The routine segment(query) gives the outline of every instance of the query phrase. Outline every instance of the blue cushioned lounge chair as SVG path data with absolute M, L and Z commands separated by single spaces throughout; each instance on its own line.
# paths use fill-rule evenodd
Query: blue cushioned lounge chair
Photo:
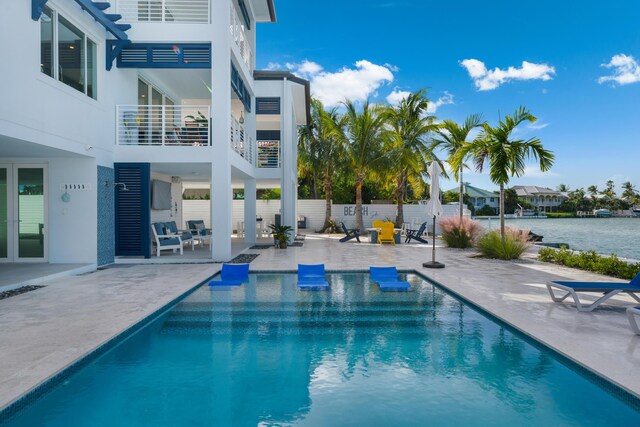
M 248 281 L 249 275 L 249 263 L 246 264 L 223 264 L 220 276 L 221 280 L 209 282 L 209 286 L 214 287 L 240 286 L 243 282 Z
M 187 230 L 179 230 L 175 221 L 167 221 L 169 222 L 164 222 L 165 228 L 169 233 L 175 235 L 179 235 L 182 243 L 186 243 L 191 244 L 192 252 L 194 249 L 194 239 L 192 233 Z
M 400 281 L 398 278 L 398 273 L 396 267 L 378 267 L 370 266 L 370 273 L 371 281 L 377 283 L 381 291 L 407 291 L 411 289 L 411 287 L 409 283 L 405 281 Z
M 153 242 L 156 246 L 157 256 L 159 257 L 162 250 L 171 250 L 175 253 L 176 250 L 179 250 L 181 255 L 183 254 L 183 243 L 179 235 L 174 235 L 167 231 L 166 227 L 164 223 L 152 223 L 151 227 L 154 239 Z
M 326 278 L 324 264 L 308 265 L 302 264 L 298 264 L 298 288 L 302 290 L 325 290 L 329 289 L 329 284 Z
M 554 302 L 563 302 L 567 297 L 571 296 L 575 303 L 578 311 L 591 311 L 615 295 L 622 293 L 626 293 L 640 303 L 640 299 L 636 294 L 640 294 L 640 272 L 628 283 L 602 282 L 583 282 L 561 281 L 549 281 L 546 286 L 551 297 Z M 592 293 L 603 294 L 600 298 L 590 304 L 584 305 L 579 298 L 578 293 Z M 554 294 L 553 289 L 559 289 L 566 292 L 564 296 L 558 297 Z

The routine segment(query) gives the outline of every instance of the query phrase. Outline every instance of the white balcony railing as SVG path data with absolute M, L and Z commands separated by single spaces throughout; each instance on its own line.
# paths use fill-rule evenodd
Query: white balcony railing
M 117 5 L 117 12 L 123 16 L 123 22 L 129 23 L 138 22 L 177 23 L 210 23 L 210 0 L 118 0 Z
M 254 154 L 253 139 L 248 136 L 242 124 L 241 125 L 234 116 L 231 116 L 230 139 L 232 149 L 251 164 L 254 165 Z
M 230 9 L 231 11 L 231 18 L 230 31 L 233 39 L 238 47 L 243 60 L 249 69 L 251 69 L 252 57 L 252 52 L 248 37 L 246 35 L 245 27 L 234 6 L 232 5 Z
M 256 167 L 261 168 L 281 168 L 280 141 L 257 141 L 257 158 Z
M 127 145 L 162 146 L 168 145 L 175 146 L 210 146 L 210 106 L 174 106 L 120 105 L 116 108 L 117 121 L 116 128 L 116 145 Z

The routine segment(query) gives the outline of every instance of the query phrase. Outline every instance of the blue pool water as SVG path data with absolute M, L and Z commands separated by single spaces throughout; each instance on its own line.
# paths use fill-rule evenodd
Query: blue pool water
M 229 291 L 212 291 L 205 285 L 125 341 L 85 367 L 7 421 L 6 426 L 288 426 L 448 426 L 452 425 L 479 426 L 637 425 L 640 420 L 639 403 L 608 384 L 582 375 L 547 351 L 523 338 L 415 275 L 406 275 L 415 291 L 406 293 L 380 293 L 364 273 L 330 274 L 331 292 L 298 292 L 294 274 L 252 274 L 249 283 Z

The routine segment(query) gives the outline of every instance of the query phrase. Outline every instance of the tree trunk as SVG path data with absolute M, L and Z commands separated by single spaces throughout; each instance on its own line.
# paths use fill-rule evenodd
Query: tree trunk
M 505 215 L 504 208 L 505 210 L 504 189 L 504 184 L 500 184 L 500 210 L 499 214 L 500 222 L 500 233 L 501 239 L 505 240 L 504 239 L 505 235 L 505 220 L 504 213 Z
M 355 227 L 361 232 L 363 231 L 362 205 L 362 191 L 363 173 L 359 172 L 356 178 L 356 205 L 355 209 L 356 219 Z
M 396 180 L 397 191 L 396 192 L 397 204 L 397 208 L 396 227 L 401 228 L 404 222 L 403 205 L 405 193 L 404 188 L 405 190 L 405 182 L 403 177 L 398 177 Z
M 318 199 L 317 179 L 317 175 L 314 171 L 313 176 L 313 183 L 312 185 L 313 199 L 316 200 Z
M 461 168 L 459 176 L 460 181 L 459 200 L 459 213 L 460 221 L 462 221 L 463 215 L 463 208 L 464 194 L 464 190 L 463 173 Z
M 325 231 L 332 226 L 330 222 L 331 218 L 332 194 L 332 189 L 331 172 L 329 168 L 325 172 L 324 182 L 325 200 L 325 219 L 323 227 L 321 232 L 327 232 Z

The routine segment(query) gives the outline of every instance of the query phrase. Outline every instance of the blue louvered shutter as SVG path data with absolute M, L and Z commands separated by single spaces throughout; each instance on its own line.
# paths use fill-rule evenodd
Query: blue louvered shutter
M 151 254 L 150 227 L 150 163 L 116 163 L 114 167 L 115 175 L 114 181 L 126 185 L 127 191 L 123 191 L 122 186 L 116 186 L 115 190 L 115 256 L 143 256 L 148 259 Z

